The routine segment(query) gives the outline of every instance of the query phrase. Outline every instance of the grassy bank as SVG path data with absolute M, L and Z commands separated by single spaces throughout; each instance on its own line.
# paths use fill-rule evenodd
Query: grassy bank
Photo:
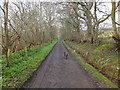
M 95 66 L 96 64 L 96 68 L 97 66 L 100 70 L 104 70 L 103 69 L 103 67 L 107 68 L 111 70 L 111 67 L 113 68 L 112 70 L 114 70 L 114 74 L 112 73 L 113 71 L 111 72 L 106 72 L 112 75 L 113 77 L 113 74 L 116 79 L 117 77 L 117 73 L 114 69 L 114 68 L 116 69 L 117 60 L 116 59 L 118 58 L 114 57 L 118 55 L 114 53 L 111 53 L 109 52 L 106 57 L 104 53 L 108 46 L 106 45 L 107 46 L 102 45 L 98 46 L 97 45 L 95 46 L 94 44 L 94 46 L 87 43 L 83 44 L 80 45 L 74 42 L 65 41 L 67 42 L 65 42 L 64 42 L 68 49 L 73 53 L 80 62 L 85 69 L 90 73 L 91 73 L 92 76 L 99 81 L 107 85 L 108 87 L 113 88 L 118 88 L 116 84 L 115 86 L 115 83 L 111 82 L 111 80 L 110 80 L 102 74 L 101 74 L 99 70 L 94 68 L 92 65 L 88 64 L 88 62 L 94 63 Z M 87 61 L 78 54 L 76 53 L 78 51 L 84 55 L 85 56 L 89 58 L 89 61 Z M 111 61 L 107 60 L 106 62 L 105 57 L 106 59 L 108 55 L 109 58 L 110 60 Z M 112 54 L 110 55 L 114 54 L 113 57 L 112 55 L 110 59 L 109 54 Z M 111 64 L 112 66 L 106 66 L 107 64 L 109 65 Z M 102 60 L 101 61 L 98 59 L 102 58 Z M 74 51 L 75 49 L 76 51 L 75 53 Z M 101 49 L 104 48 L 105 50 Z M 101 67 L 102 69 L 100 69 Z M 112 59 L 114 60 L 111 60 Z
M 5 88 L 19 88 L 32 74 L 38 67 L 41 63 L 42 59 L 43 61 L 44 59 L 48 54 L 51 50 L 53 46 L 54 46 L 57 41 L 58 40 L 55 40 L 50 43 L 47 43 L 46 45 L 39 47 L 35 47 L 31 48 L 29 52 L 27 52 L 27 56 L 25 55 L 25 51 L 23 50 L 21 50 L 16 53 L 12 53 L 11 58 L 11 63 L 12 63 L 10 67 L 5 67 L 5 56 L 3 56 L 2 60 L 0 60 L 2 63 L 2 87 Z

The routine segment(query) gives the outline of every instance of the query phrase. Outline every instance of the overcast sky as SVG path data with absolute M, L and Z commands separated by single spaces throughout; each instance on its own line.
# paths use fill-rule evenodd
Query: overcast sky
M 41 2 L 55 2 L 58 1 L 59 2 L 85 1 L 85 0 L 9 0 L 9 2 L 16 2 L 17 1 L 18 2 L 18 1 L 26 2 L 26 1 L 30 1 L 30 2 L 38 2 L 38 1 L 41 1 Z M 105 2 L 103 5 L 106 5 L 107 6 L 107 10 L 106 7 L 102 6 L 102 7 L 99 7 L 101 11 L 102 10 L 102 11 L 106 12 L 106 11 L 111 11 L 111 9 L 112 7 L 111 7 L 111 0 L 105 0 L 103 1 L 103 0 L 95 0 L 100 2 Z M 104 27 L 104 28 L 110 28 L 112 25 L 111 25 L 111 17 L 104 22 L 104 23 L 100 24 L 100 27 Z M 120 24 L 120 21 L 119 20 L 120 20 L 120 17 L 118 16 L 118 14 L 120 15 L 120 12 L 119 13 L 116 13 L 116 20 L 117 22 L 119 21 Z M 97 14 L 99 16 L 100 19 L 102 17 L 102 13 L 99 13 Z M 2 4 L 4 0 L 0 0 L 0 4 Z M 94 0 L 86 0 L 86 1 L 94 1 Z M 119 0 L 115 0 L 117 3 Z M 118 19 L 119 18 L 119 19 Z
M 80 1 L 95 1 L 95 0 L 9 0 L 10 2 L 12 1 L 12 2 L 15 2 L 15 1 L 23 1 L 24 2 L 25 1 L 37 2 L 37 1 L 41 1 L 41 2 L 56 2 L 57 1 L 57 2 L 78 2 L 78 1 L 80 2 Z M 96 0 L 96 1 L 100 1 L 100 2 L 111 2 L 111 0 Z M 0 0 L 0 2 L 3 2 L 4 0 Z M 119 0 L 112 0 L 118 2 Z M 8 0 L 7 0 L 8 1 Z

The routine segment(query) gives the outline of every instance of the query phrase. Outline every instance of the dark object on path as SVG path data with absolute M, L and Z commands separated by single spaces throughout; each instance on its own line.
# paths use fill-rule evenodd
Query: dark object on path
M 72 39 L 71 41 L 73 42 L 75 40 Z
M 83 43 L 86 43 L 87 41 L 88 40 L 83 40 Z
M 24 88 L 42 88 L 97 88 L 104 87 L 104 85 L 102 84 L 100 84 L 94 79 L 92 77 L 80 64 L 76 59 L 65 47 L 61 41 L 58 41 L 58 42 L 54 47 L 53 49 L 44 61 L 28 80 L 21 86 L 21 90 Z M 69 56 L 69 62 L 63 58 L 64 56 L 63 57 L 64 52 L 68 52 L 64 55 L 68 54 Z M 68 56 L 67 57 L 68 59 Z
M 66 52 L 64 52 L 64 56 L 67 60 L 68 56 L 68 53 Z

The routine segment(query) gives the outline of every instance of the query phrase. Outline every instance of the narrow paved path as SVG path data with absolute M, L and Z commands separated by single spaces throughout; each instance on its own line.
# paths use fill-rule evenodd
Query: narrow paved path
M 54 47 L 52 51 L 48 56 L 46 59 L 38 69 L 33 75 L 23 86 L 23 88 L 99 88 L 99 87 L 90 75 L 86 72 L 75 58 L 65 47 L 61 41 L 58 41 L 58 42 Z M 68 59 L 66 60 L 64 56 L 64 51 L 69 53 Z

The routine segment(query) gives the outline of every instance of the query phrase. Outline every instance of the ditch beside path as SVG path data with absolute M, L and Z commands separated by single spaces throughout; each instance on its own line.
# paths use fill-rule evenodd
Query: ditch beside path
M 102 86 L 100 85 L 99 85 L 97 81 L 93 79 L 90 75 L 80 64 L 75 58 L 65 47 L 62 42 L 63 41 L 58 40 L 58 42 L 54 47 L 50 54 L 48 55 L 46 59 L 38 69 L 28 81 L 24 83 L 23 88 L 99 88 Z M 66 60 L 64 56 L 64 52 L 66 52 L 70 55 L 68 55 L 68 59 Z

